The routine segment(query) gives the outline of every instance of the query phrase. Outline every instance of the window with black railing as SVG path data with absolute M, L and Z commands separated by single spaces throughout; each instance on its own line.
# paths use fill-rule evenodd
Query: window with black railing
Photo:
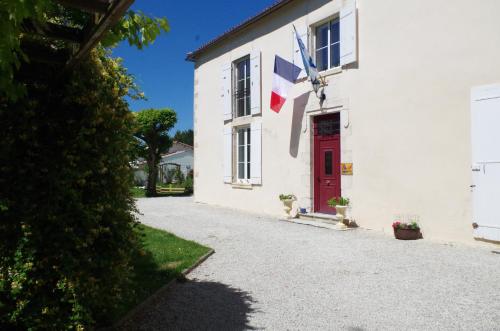
M 251 114 L 250 97 L 250 59 L 247 57 L 234 63 L 235 72 L 233 90 L 233 116 L 236 117 L 246 116 Z

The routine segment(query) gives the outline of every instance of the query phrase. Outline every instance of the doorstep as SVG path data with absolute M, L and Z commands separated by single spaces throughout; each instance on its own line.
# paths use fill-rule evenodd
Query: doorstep
M 339 231 L 344 231 L 356 229 L 349 227 L 342 229 L 337 228 L 338 219 L 335 215 L 315 213 L 300 214 L 299 212 L 298 218 L 286 219 L 281 219 L 282 221 L 286 221 L 292 223 L 312 226 L 316 227 L 329 229 Z
M 298 216 L 299 219 L 304 220 L 310 221 L 321 222 L 335 225 L 338 223 L 338 219 L 336 215 L 332 214 L 318 213 L 299 213 Z

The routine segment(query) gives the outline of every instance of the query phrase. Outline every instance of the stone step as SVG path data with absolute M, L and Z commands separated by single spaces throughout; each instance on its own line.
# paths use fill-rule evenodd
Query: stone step
M 292 223 L 306 225 L 320 228 L 324 228 L 337 231 L 343 231 L 352 230 L 355 228 L 344 227 L 346 228 L 340 228 L 337 226 L 338 222 L 336 221 L 324 219 L 319 220 L 321 219 L 316 218 L 315 220 L 300 218 L 294 218 L 290 219 L 281 219 L 281 221 L 291 222 Z
M 299 219 L 310 221 L 314 221 L 326 223 L 331 224 L 336 224 L 338 223 L 338 219 L 336 215 L 331 214 L 315 213 L 299 213 L 298 216 Z

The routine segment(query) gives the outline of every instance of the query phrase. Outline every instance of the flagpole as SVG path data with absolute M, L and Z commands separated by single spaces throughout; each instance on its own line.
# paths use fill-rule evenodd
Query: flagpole
M 313 87 L 316 97 L 320 100 L 321 104 L 326 98 L 324 91 L 324 87 L 327 86 L 325 79 L 318 72 L 315 64 L 311 56 L 303 42 L 300 37 L 294 24 L 292 24 L 301 53 L 302 61 L 303 61 L 304 69 Z M 322 89 L 321 93 L 318 97 L 318 92 L 321 87 Z

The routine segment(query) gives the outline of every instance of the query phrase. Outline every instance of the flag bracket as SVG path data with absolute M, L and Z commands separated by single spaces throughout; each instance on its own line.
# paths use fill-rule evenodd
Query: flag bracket
M 318 75 L 317 78 L 311 81 L 316 97 L 319 99 L 321 104 L 326 100 L 326 96 L 324 92 L 324 88 L 328 85 L 325 80 L 324 77 Z

